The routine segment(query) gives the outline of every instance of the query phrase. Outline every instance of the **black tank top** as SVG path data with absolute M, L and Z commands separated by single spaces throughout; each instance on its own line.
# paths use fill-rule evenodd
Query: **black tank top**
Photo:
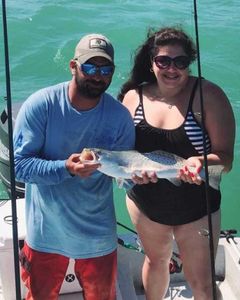
M 153 221 L 168 225 L 178 225 L 188 223 L 199 219 L 207 214 L 207 207 L 205 193 L 205 185 L 203 182 L 200 186 L 183 182 L 180 186 L 176 186 L 165 179 L 159 179 L 157 183 L 150 183 L 146 185 L 135 185 L 128 193 L 129 198 L 133 200 L 140 210 Z M 183 124 L 176 129 L 170 130 L 155 128 L 146 122 L 143 105 L 142 88 L 139 89 L 139 93 L 140 101 L 135 113 L 135 117 L 136 143 L 135 148 L 140 152 L 150 152 L 156 150 L 164 150 L 178 155 L 184 158 L 201 154 L 203 149 L 202 138 L 202 132 L 199 136 L 200 141 L 196 141 L 196 130 L 201 132 L 201 126 L 195 118 L 192 110 L 192 106 L 197 86 L 196 80 L 189 101 L 188 109 Z M 220 206 L 221 196 L 220 192 L 209 187 L 209 194 L 211 206 L 211 212 L 217 211 Z M 212 151 L 208 135 L 206 135 L 206 144 L 208 152 Z M 192 139 L 191 131 L 195 132 Z

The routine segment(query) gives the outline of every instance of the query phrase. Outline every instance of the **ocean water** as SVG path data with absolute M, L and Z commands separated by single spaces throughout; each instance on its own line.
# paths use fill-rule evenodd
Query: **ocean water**
M 11 93 L 13 102 L 22 101 L 37 89 L 63 81 L 70 80 L 69 61 L 73 57 L 74 48 L 81 36 L 89 33 L 96 32 L 104 34 L 110 38 L 115 47 L 115 56 L 116 70 L 112 84 L 108 91 L 116 96 L 122 84 L 126 79 L 132 63 L 132 57 L 137 46 L 142 43 L 149 28 L 157 28 L 168 25 L 181 25 L 195 40 L 193 1 L 187 0 L 87 0 L 74 1 L 60 0 L 6 0 L 9 50 L 11 79 Z M 223 176 L 222 185 L 222 228 L 240 228 L 240 202 L 239 198 L 240 192 L 240 147 L 240 137 L 239 133 L 240 121 L 240 97 L 239 93 L 240 61 L 239 51 L 240 47 L 240 33 L 239 29 L 240 13 L 240 0 L 197 0 L 200 49 L 202 76 L 218 84 L 223 88 L 230 100 L 235 115 L 237 129 L 234 166 L 231 172 Z M 2 26 L 0 32 L 0 108 L 6 105 L 4 98 L 6 94 L 3 34 Z M 126 211 L 123 191 L 115 187 L 115 198 L 117 219 L 121 223 L 131 227 L 130 221 Z M 192 72 L 196 75 L 196 66 L 193 66 Z M 2 13 L 0 16 L 2 25 Z M 1 189 L 0 194 L 5 192 Z

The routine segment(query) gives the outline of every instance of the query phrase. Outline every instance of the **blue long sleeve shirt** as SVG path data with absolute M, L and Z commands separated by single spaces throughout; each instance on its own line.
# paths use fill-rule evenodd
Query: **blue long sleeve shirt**
M 27 231 L 26 240 L 30 247 L 39 251 L 61 254 L 73 258 L 81 258 L 101 256 L 112 252 L 116 247 L 116 224 L 113 201 L 112 179 L 98 171 L 94 172 L 90 177 L 84 179 L 78 176 L 71 176 L 65 166 L 66 160 L 72 153 L 80 153 L 84 147 L 93 147 L 114 150 L 125 150 L 134 148 L 135 137 L 133 121 L 127 109 L 107 93 L 103 94 L 97 106 L 87 111 L 78 111 L 71 106 L 68 95 L 68 82 L 60 84 L 37 91 L 24 102 L 18 114 L 14 129 L 14 151 L 16 179 L 26 183 L 26 217 Z

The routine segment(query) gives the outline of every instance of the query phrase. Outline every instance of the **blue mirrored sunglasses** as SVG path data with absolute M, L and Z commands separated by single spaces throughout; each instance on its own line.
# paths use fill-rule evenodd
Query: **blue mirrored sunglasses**
M 100 73 L 101 76 L 109 76 L 113 74 L 114 70 L 114 66 L 111 65 L 107 66 L 97 66 L 93 64 L 89 64 L 85 63 L 80 65 L 80 68 L 83 73 L 89 76 L 93 76 L 97 74 L 97 72 Z

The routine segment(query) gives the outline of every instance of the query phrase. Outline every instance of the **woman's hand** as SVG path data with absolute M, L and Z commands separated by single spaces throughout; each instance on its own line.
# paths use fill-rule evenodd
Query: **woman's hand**
M 147 184 L 151 182 L 154 183 L 156 183 L 158 180 L 157 176 L 155 172 L 151 172 L 151 173 L 144 171 L 142 171 L 141 174 L 141 176 L 139 176 L 135 174 L 132 175 L 132 179 L 135 184 Z
M 182 168 L 181 168 L 179 173 L 178 178 L 187 183 L 200 185 L 202 182 L 202 180 L 199 174 L 202 169 L 203 165 L 202 159 L 201 159 L 198 157 L 191 157 L 186 160 L 187 161 L 187 165 L 186 165 Z

